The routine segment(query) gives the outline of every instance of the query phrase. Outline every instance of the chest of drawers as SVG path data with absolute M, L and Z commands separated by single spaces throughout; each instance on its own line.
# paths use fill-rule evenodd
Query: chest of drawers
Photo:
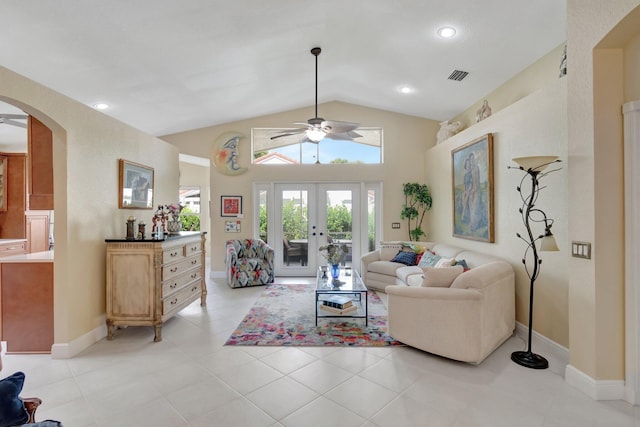
M 199 298 L 202 306 L 206 303 L 205 264 L 205 234 L 197 232 L 184 232 L 176 236 L 172 236 L 163 241 L 141 241 L 107 240 L 106 265 L 106 320 L 109 340 L 113 339 L 115 329 L 119 326 L 153 326 L 155 330 L 154 342 L 162 341 L 162 323 Z

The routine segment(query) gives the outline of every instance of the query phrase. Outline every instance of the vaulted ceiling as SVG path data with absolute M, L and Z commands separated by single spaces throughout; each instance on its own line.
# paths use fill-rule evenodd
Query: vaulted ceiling
M 320 103 L 336 100 L 437 120 L 449 119 L 461 112 L 566 40 L 564 0 L 461 0 L 455 1 L 421 0 L 269 0 L 115 0 L 109 1 L 77 0 L 32 0 L 7 2 L 0 13 L 0 64 L 89 106 L 101 102 L 111 105 L 103 112 L 144 131 L 157 136 L 314 105 L 314 60 L 309 49 L 320 45 L 318 94 Z M 454 26 L 457 35 L 449 39 L 438 37 L 437 30 L 443 26 Z M 470 73 L 461 82 L 447 79 L 454 69 Z M 404 85 L 412 90 L 406 94 L 399 91 Z

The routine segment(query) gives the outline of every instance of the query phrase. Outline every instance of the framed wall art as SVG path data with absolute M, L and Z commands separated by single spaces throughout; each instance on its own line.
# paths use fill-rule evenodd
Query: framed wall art
M 154 169 L 143 165 L 120 159 L 119 162 L 119 208 L 142 209 L 153 209 Z
M 242 213 L 242 196 L 234 196 L 223 195 L 221 198 L 221 217 L 239 217 Z
M 453 232 L 453 236 L 463 238 L 494 243 L 493 174 L 493 135 L 489 133 L 466 144 L 452 151 Z
M 233 221 L 225 221 L 225 232 L 230 233 L 239 233 L 241 230 L 241 222 L 240 220 L 237 220 Z

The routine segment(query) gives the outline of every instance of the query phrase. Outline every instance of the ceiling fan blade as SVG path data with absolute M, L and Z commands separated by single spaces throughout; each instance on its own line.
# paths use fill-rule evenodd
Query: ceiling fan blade
M 308 129 L 299 128 L 301 129 L 296 129 L 280 134 L 270 137 L 271 140 L 277 139 L 283 137 L 295 135 L 297 135 L 305 132 Z
M 330 132 L 332 133 L 327 133 L 325 137 L 327 139 L 345 141 L 353 141 L 353 137 L 358 137 L 361 135 L 356 134 L 357 136 L 351 136 L 350 133 L 336 133 Z
M 345 122 L 330 120 L 325 120 L 321 125 L 322 129 L 329 133 L 346 133 L 354 130 L 358 128 L 359 124 L 355 123 Z
M 292 124 L 298 125 L 305 126 L 309 129 L 311 129 L 315 126 L 314 125 L 307 122 L 295 122 Z

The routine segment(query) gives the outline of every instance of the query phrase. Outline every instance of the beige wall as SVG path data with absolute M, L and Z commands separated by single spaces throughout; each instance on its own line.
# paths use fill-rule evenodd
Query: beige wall
M 150 222 L 151 210 L 118 210 L 118 159 L 122 158 L 153 167 L 155 171 L 155 204 L 175 201 L 178 183 L 178 150 L 171 145 L 158 140 L 0 66 L 0 99 L 23 109 L 43 122 L 52 129 L 54 136 L 55 245 L 54 312 L 55 344 L 66 344 L 104 325 L 105 305 L 105 238 L 125 237 L 126 219 L 131 215 Z
M 500 256 L 512 264 L 516 272 L 516 307 L 517 321 L 528 325 L 529 281 L 521 261 L 526 247 L 523 241 L 516 237 L 516 232 L 523 234 L 527 232 L 517 210 L 523 205 L 516 188 L 523 176 L 523 172 L 506 168 L 515 164 L 510 160 L 515 157 L 534 155 L 556 155 L 563 161 L 561 170 L 544 178 L 543 185 L 547 186 L 540 194 L 536 207 L 543 210 L 549 217 L 554 219 L 553 231 L 561 251 L 540 253 L 543 262 L 540 275 L 536 282 L 533 325 L 535 330 L 563 346 L 568 346 L 568 277 L 567 264 L 569 256 L 569 247 L 567 233 L 567 165 L 566 78 L 558 79 L 557 74 L 545 87 L 494 113 L 488 118 L 466 129 L 434 147 L 426 152 L 426 181 L 431 187 L 435 205 L 429 215 L 429 229 L 433 231 L 434 240 Z M 492 132 L 494 141 L 493 150 L 495 243 L 480 242 L 453 237 L 451 150 L 487 134 Z M 543 233 L 544 229 L 533 229 L 534 233 Z M 518 85 L 517 80 L 510 84 Z
M 459 115 L 450 120 L 455 121 L 461 121 L 467 127 L 474 125 L 476 122 L 476 113 L 486 98 L 494 114 L 545 86 L 559 77 L 559 68 L 565 44 L 564 43 L 559 46 L 545 55 L 534 63 L 519 73 L 507 82 L 476 102 Z
M 613 2 L 604 2 L 597 0 L 567 0 L 568 70 L 569 196 L 569 240 L 589 241 L 593 244 L 591 261 L 571 257 L 569 261 L 570 362 L 572 366 L 595 380 L 624 380 L 624 323 L 623 270 L 618 256 L 623 252 L 622 230 L 623 198 L 621 181 L 622 161 L 622 125 L 621 104 L 631 96 L 637 95 L 637 83 L 630 84 L 630 79 L 636 79 L 640 70 L 629 61 L 625 70 L 624 59 L 639 58 L 637 36 L 640 26 L 640 9 L 636 9 L 628 19 L 623 18 L 640 5 L 639 0 L 621 0 Z
M 313 107 L 296 110 L 162 137 L 178 147 L 181 153 L 210 158 L 213 142 L 223 132 L 236 131 L 247 136 L 240 141 L 239 152 L 240 166 L 249 168 L 243 175 L 231 176 L 223 175 L 212 168 L 211 177 L 212 218 L 210 239 L 211 268 L 215 271 L 224 271 L 224 242 L 229 238 L 252 237 L 253 212 L 252 197 L 252 183 L 272 181 L 289 182 L 348 182 L 361 181 L 370 182 L 383 181 L 383 236 L 389 239 L 408 239 L 408 234 L 405 223 L 400 230 L 391 230 L 391 222 L 398 221 L 403 200 L 401 188 L 404 182 L 422 182 L 424 175 L 424 151 L 434 144 L 439 124 L 435 121 L 337 102 L 319 105 L 319 115 L 329 119 L 355 122 L 365 127 L 384 127 L 384 165 L 300 165 L 296 166 L 250 165 L 250 136 L 252 127 L 292 127 L 293 122 L 304 120 L 314 116 Z M 222 194 L 243 196 L 244 215 L 241 235 L 224 233 L 224 218 L 219 216 L 219 201 Z

